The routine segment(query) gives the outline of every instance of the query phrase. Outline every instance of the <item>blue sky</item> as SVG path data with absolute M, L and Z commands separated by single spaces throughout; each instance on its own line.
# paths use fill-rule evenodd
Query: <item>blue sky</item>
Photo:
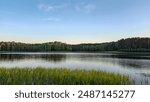
M 86 43 L 105 42 L 109 41 L 118 40 L 122 38 L 133 37 L 150 37 L 150 0 L 0 0 L 0 41 L 16 41 L 36 43 L 43 42 L 60 41 L 73 44 L 80 43 Z

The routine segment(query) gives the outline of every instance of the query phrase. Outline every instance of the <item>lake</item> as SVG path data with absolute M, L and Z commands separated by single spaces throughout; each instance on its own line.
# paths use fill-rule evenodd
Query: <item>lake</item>
M 26 68 L 24 67 L 29 68 L 41 67 L 52 68 L 65 68 L 78 69 L 82 69 L 91 70 L 89 69 L 102 70 L 104 71 L 118 73 L 127 75 L 131 79 L 135 81 L 135 84 L 150 84 L 150 53 L 125 53 L 113 52 L 101 53 L 74 53 L 70 52 L 62 53 L 57 52 L 47 53 L 41 52 L 43 53 L 22 53 L 12 52 L 14 53 L 8 52 L 1 52 L 0 55 L 0 67 L 4 67 L 11 68 L 13 67 Z

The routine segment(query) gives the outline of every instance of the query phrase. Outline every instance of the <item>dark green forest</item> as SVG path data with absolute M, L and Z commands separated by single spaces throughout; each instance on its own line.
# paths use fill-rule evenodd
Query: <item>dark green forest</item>
M 14 51 L 29 52 L 38 52 L 55 51 L 77 51 L 92 52 L 109 51 L 118 51 L 135 52 L 141 52 L 150 51 L 150 38 L 143 38 L 135 37 L 137 38 L 132 38 L 122 39 L 117 41 L 104 43 L 91 43 L 79 44 L 73 45 L 60 42 L 54 41 L 56 42 L 52 42 L 37 44 L 22 43 L 18 42 L 0 42 L 0 51 L 9 51 L 16 52 Z

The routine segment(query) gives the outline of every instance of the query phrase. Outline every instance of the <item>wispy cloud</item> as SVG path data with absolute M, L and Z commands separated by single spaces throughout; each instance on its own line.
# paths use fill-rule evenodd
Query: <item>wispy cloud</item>
M 75 7 L 75 8 L 77 11 L 81 11 L 86 13 L 90 13 L 94 11 L 96 8 L 97 7 L 93 4 L 89 4 L 81 3 L 79 5 L 78 3 Z
M 54 5 L 43 4 L 39 4 L 38 7 L 39 9 L 45 12 L 47 12 L 59 10 L 65 8 L 67 5 L 66 4 Z
M 52 17 L 47 17 L 49 18 L 45 18 L 41 19 L 44 21 L 57 22 L 58 22 L 62 20 L 60 18 Z
M 48 11 L 52 11 L 56 8 L 55 7 L 46 5 L 45 4 L 41 4 L 37 6 L 39 7 L 38 8 L 43 11 L 48 12 Z

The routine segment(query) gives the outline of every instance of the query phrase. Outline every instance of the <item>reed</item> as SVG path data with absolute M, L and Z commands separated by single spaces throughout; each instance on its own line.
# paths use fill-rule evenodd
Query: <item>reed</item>
M 0 84 L 3 85 L 127 85 L 132 83 L 127 76 L 118 74 L 110 73 L 102 71 L 90 70 L 83 70 L 79 69 L 73 70 L 65 68 L 43 68 L 39 67 L 34 69 L 30 68 L 0 68 Z

